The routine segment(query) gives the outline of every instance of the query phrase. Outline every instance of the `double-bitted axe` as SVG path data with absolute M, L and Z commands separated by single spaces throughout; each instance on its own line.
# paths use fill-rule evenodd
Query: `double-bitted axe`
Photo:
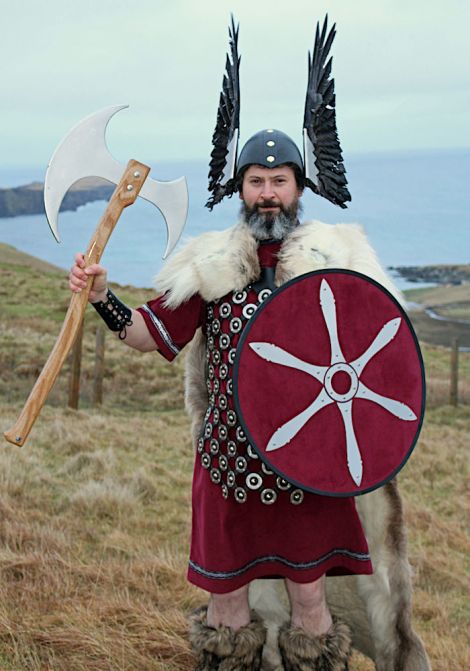
M 49 163 L 45 178 L 44 193 L 46 216 L 55 238 L 59 242 L 57 220 L 60 206 L 67 191 L 76 181 L 89 176 L 101 177 L 117 185 L 102 217 L 90 241 L 85 256 L 85 267 L 99 262 L 111 234 L 124 208 L 134 203 L 138 195 L 154 204 L 163 215 L 167 228 L 167 245 L 163 259 L 169 254 L 176 244 L 185 225 L 188 207 L 188 193 L 185 177 L 169 182 L 160 182 L 147 178 L 150 171 L 149 167 L 135 160 L 130 160 L 124 170 L 109 152 L 105 139 L 106 127 L 112 116 L 128 105 L 120 105 L 106 108 L 84 119 L 75 126 L 58 146 Z M 73 294 L 58 338 L 14 426 L 4 433 L 6 440 L 17 445 L 23 445 L 41 409 L 74 342 L 83 319 L 93 279 L 90 275 L 86 288 L 79 293 Z

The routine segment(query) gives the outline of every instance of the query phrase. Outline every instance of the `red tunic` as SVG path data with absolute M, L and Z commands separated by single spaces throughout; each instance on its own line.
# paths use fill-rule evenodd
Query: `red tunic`
M 369 574 L 372 570 L 367 544 L 352 498 L 330 498 L 296 490 L 265 467 L 247 442 L 236 417 L 231 387 L 231 376 L 234 352 L 244 327 L 258 304 L 269 294 L 269 290 L 258 288 L 255 283 L 242 292 L 232 293 L 209 305 L 197 294 L 173 311 L 164 307 L 162 298 L 151 301 L 139 309 L 161 353 L 171 361 L 191 339 L 200 326 L 206 334 L 208 407 L 198 443 L 194 471 L 192 498 L 192 532 L 188 579 L 196 585 L 213 593 L 224 593 L 232 591 L 256 578 L 269 577 L 286 577 L 301 583 L 314 581 L 322 575 Z M 279 243 L 261 243 L 258 249 L 261 268 L 275 267 Z

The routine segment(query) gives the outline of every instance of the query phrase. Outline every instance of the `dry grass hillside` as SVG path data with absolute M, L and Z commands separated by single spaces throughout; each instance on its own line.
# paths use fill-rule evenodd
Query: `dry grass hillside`
M 185 578 L 190 522 L 190 487 L 193 456 L 183 406 L 182 360 L 169 366 L 155 354 L 140 354 L 126 349 L 110 335 L 106 338 L 104 401 L 102 408 L 91 408 L 94 337 L 99 318 L 90 310 L 86 317 L 81 404 L 77 412 L 66 408 L 69 363 L 64 369 L 24 448 L 2 443 L 0 453 L 0 667 L 1 671 L 189 671 L 194 664 L 185 636 L 185 614 L 205 600 L 205 595 L 190 586 Z M 436 390 L 416 451 L 399 477 L 407 511 L 410 559 L 415 573 L 414 622 L 427 647 L 435 671 L 465 671 L 469 669 L 470 573 L 468 437 L 470 428 L 470 405 L 453 408 L 445 404 L 447 396 L 448 350 L 424 347 L 425 359 L 434 373 L 428 384 Z M 0 429 L 5 430 L 13 423 L 56 337 L 69 298 L 64 273 L 0 245 Z M 138 305 L 152 292 L 120 286 L 119 295 L 130 304 Z M 372 663 L 355 654 L 351 671 L 372 671 Z M 468 384 L 470 367 L 469 355 L 461 357 L 461 379 Z

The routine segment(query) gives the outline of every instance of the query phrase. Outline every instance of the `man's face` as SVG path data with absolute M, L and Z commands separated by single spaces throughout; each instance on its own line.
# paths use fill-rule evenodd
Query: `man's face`
M 293 169 L 288 166 L 282 166 L 275 168 L 268 168 L 256 165 L 250 165 L 244 174 L 240 197 L 244 202 L 243 212 L 246 221 L 258 239 L 265 239 L 274 238 L 281 239 L 293 228 L 297 225 L 297 217 L 299 206 L 299 198 L 302 192 L 297 185 Z

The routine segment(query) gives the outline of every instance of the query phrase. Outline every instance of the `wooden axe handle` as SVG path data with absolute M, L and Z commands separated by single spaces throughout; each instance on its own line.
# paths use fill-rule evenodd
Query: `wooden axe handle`
M 73 345 L 83 319 L 94 277 L 90 276 L 87 282 L 87 286 L 79 293 L 73 293 L 61 330 L 53 348 L 16 422 L 9 430 L 4 432 L 5 438 L 11 443 L 22 446 L 27 438 L 32 427 L 42 408 L 68 354 Z M 99 262 L 111 234 L 124 208 L 134 203 L 148 175 L 150 168 L 134 160 L 130 160 L 120 181 L 115 190 L 93 235 L 85 255 L 85 262 L 86 266 Z

